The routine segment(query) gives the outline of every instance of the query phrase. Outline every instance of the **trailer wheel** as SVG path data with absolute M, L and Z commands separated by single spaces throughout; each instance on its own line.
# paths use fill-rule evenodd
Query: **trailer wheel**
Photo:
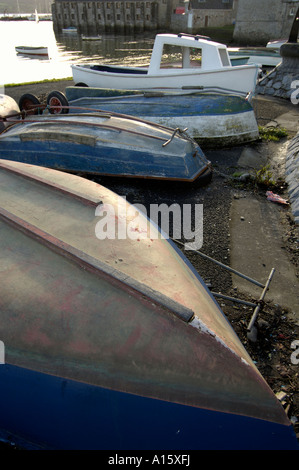
M 42 114 L 41 104 L 39 100 L 35 95 L 31 94 L 25 94 L 23 95 L 22 95 L 19 101 L 19 105 L 20 111 L 25 111 L 27 114 L 32 115 Z
M 48 95 L 47 99 L 47 103 L 49 110 L 50 114 L 67 114 L 69 111 L 69 104 L 67 99 L 65 95 L 62 93 L 58 91 L 53 91 Z

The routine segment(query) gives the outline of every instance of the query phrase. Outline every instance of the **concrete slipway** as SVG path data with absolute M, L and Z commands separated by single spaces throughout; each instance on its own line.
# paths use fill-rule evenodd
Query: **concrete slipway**
M 260 148 L 244 147 L 238 162 L 238 171 L 252 173 L 264 166 L 269 165 L 275 176 L 284 178 L 288 184 L 287 190 L 283 196 L 289 200 L 291 210 L 288 214 L 286 206 L 268 201 L 265 194 L 264 199 L 247 192 L 245 197 L 238 197 L 232 200 L 230 213 L 231 267 L 257 280 L 266 280 L 272 268 L 276 269 L 266 298 L 290 310 L 290 314 L 299 324 L 299 282 L 296 270 L 296 263 L 291 262 L 290 255 L 287 251 L 283 241 L 287 236 L 289 219 L 291 214 L 291 222 L 296 238 L 296 249 L 293 255 L 298 261 L 299 187 L 299 165 L 298 161 L 299 147 L 299 108 L 285 100 L 258 96 L 254 99 L 254 103 L 258 124 L 269 127 L 273 126 L 285 128 L 288 133 L 288 138 L 278 143 L 270 142 Z M 261 289 L 237 276 L 233 275 L 233 286 L 258 298 L 261 293 Z

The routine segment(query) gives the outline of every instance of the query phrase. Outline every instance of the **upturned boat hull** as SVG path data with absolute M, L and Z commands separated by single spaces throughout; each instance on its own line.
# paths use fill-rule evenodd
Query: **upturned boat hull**
M 29 449 L 284 449 L 297 449 L 297 442 L 291 425 L 282 407 L 256 368 L 211 294 L 200 277 L 173 245 L 147 217 L 114 193 L 99 185 L 79 177 L 40 167 L 1 160 L 0 165 L 0 303 L 0 334 L 2 350 L 0 369 L 0 430 L 2 439 Z M 104 228 L 116 226 L 116 237 Z
M 71 172 L 79 172 L 105 176 L 139 178 L 188 182 L 192 182 L 211 175 L 210 165 L 199 146 L 188 136 L 184 135 L 179 131 L 125 116 L 118 116 L 108 112 L 96 113 L 67 115 L 32 116 L 24 121 L 18 121 L 18 116 L 8 122 L 13 125 L 0 135 L 0 158 L 43 166 Z
M 197 139 L 201 146 L 219 146 L 236 145 L 257 140 L 260 136 L 254 111 L 250 102 L 242 96 L 206 90 L 194 92 L 181 90 L 173 93 L 159 92 L 148 92 L 124 90 L 115 90 L 85 87 L 66 87 L 66 96 L 71 112 L 79 112 L 81 107 L 81 112 L 88 108 L 105 110 L 118 113 L 124 113 L 163 125 L 175 128 L 187 129 L 188 134 L 192 137 Z

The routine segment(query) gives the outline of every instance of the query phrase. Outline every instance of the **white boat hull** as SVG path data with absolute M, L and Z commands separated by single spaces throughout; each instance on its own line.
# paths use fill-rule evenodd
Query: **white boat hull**
M 221 116 L 199 116 L 159 117 L 155 117 L 145 116 L 144 119 L 169 127 L 173 127 L 182 129 L 187 127 L 189 136 L 197 139 L 201 145 L 209 145 L 210 141 L 215 147 L 219 144 L 223 145 L 234 145 L 257 140 L 259 136 L 259 133 L 254 111 L 241 114 Z
M 48 56 L 48 48 L 46 47 L 33 47 L 17 46 L 15 49 L 17 53 L 24 54 L 33 55 L 44 56 Z
M 132 73 L 116 73 L 96 70 L 92 69 L 90 65 L 72 65 L 73 79 L 76 84 L 84 84 L 90 87 L 124 89 L 130 90 L 135 89 L 144 90 L 160 88 L 167 89 L 189 87 L 217 87 L 222 89 L 244 93 L 251 93 L 255 90 L 258 73 L 258 67 L 254 64 L 251 65 L 230 67 L 219 70 L 209 70 L 205 72 L 196 70 L 186 71 L 179 71 L 163 73 L 163 71 L 157 75 Z M 125 69 L 124 67 L 118 69 Z

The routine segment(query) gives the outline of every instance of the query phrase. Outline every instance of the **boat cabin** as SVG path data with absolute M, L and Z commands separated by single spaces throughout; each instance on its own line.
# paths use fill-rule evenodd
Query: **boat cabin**
M 151 57 L 148 73 L 151 74 L 163 73 L 163 69 L 167 71 L 167 68 L 184 69 L 200 67 L 204 70 L 214 70 L 232 66 L 226 45 L 221 44 L 213 41 L 209 38 L 204 36 L 197 36 L 181 33 L 177 35 L 173 34 L 158 34 L 156 37 Z

